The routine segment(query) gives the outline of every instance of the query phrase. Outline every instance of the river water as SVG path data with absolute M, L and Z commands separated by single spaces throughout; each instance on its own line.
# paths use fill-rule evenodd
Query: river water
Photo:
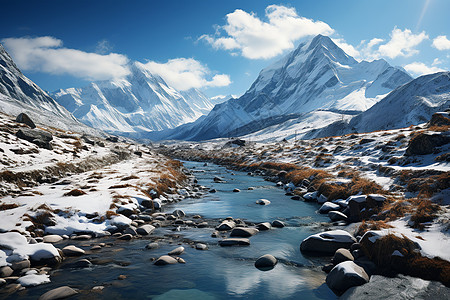
M 94 265 L 87 269 L 76 269 L 64 267 L 71 263 L 71 259 L 66 260 L 60 269 L 55 270 L 51 276 L 51 283 L 27 289 L 13 295 L 11 299 L 36 299 L 42 294 L 50 289 L 65 285 L 80 289 L 81 293 L 72 299 L 239 299 L 335 299 L 336 297 L 325 284 L 325 273 L 320 270 L 321 266 L 329 261 L 329 258 L 309 257 L 302 254 L 299 249 L 300 242 L 309 235 L 320 231 L 320 223 L 329 221 L 327 217 L 317 213 L 317 204 L 291 200 L 281 188 L 277 188 L 274 183 L 265 181 L 260 177 L 254 177 L 242 172 L 228 170 L 223 167 L 211 164 L 206 166 L 197 162 L 184 162 L 186 168 L 191 169 L 200 184 L 218 190 L 199 199 L 188 199 L 163 207 L 166 213 L 180 208 L 188 215 L 198 214 L 211 223 L 217 222 L 229 216 L 255 223 L 272 221 L 276 219 L 283 221 L 287 227 L 263 231 L 250 238 L 251 245 L 246 247 L 218 247 L 218 238 L 211 237 L 214 228 L 183 228 L 178 232 L 169 227 L 159 228 L 149 238 L 137 239 L 130 241 L 117 241 L 113 238 L 82 242 L 64 241 L 56 246 L 63 247 L 67 244 L 74 244 L 86 250 L 93 244 L 101 242 L 114 242 L 114 246 L 102 248 L 99 252 L 89 252 L 83 257 L 93 261 Z M 184 246 L 185 251 L 181 256 L 187 264 L 160 266 L 153 265 L 152 259 L 166 254 L 180 245 Z M 269 271 L 260 271 L 254 267 L 255 259 L 264 254 L 273 254 L 279 261 L 275 268 Z M 190 246 L 192 241 L 205 243 L 210 248 L 205 251 L 197 250 Z M 160 248 L 145 251 L 145 245 L 157 238 Z M 270 205 L 262 206 L 255 203 L 260 197 L 271 201 Z M 226 183 L 217 183 L 213 181 L 214 175 L 225 179 Z M 102 292 L 89 291 L 95 286 L 105 286 Z M 117 280 L 119 275 L 126 275 L 126 280 Z M 232 190 L 236 188 L 241 189 L 237 194 Z M 254 190 L 247 189 L 254 186 Z

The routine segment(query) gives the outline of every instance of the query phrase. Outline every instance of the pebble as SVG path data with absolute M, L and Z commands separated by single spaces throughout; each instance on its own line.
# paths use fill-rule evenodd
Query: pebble
M 85 252 L 84 250 L 73 245 L 68 245 L 62 249 L 63 254 L 66 256 L 80 256 L 85 254 Z

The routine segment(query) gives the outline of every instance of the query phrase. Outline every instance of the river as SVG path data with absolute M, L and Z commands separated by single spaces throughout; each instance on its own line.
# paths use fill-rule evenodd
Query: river
M 325 284 L 325 273 L 321 271 L 321 266 L 328 262 L 330 258 L 304 256 L 298 248 L 304 238 L 321 230 L 321 224 L 329 221 L 326 216 L 317 213 L 317 204 L 296 201 L 285 195 L 284 190 L 258 176 L 250 176 L 243 172 L 229 170 L 220 166 L 195 162 L 184 162 L 186 168 L 191 169 L 200 184 L 217 190 L 198 199 L 189 198 L 177 203 L 167 205 L 163 208 L 163 212 L 171 212 L 176 209 L 181 209 L 189 216 L 200 215 L 210 223 L 217 222 L 229 216 L 255 223 L 272 221 L 278 219 L 285 223 L 286 227 L 262 231 L 250 238 L 251 245 L 246 247 L 219 247 L 217 238 L 210 237 L 215 228 L 202 228 L 182 227 L 178 231 L 171 227 L 157 228 L 150 238 L 136 239 L 129 241 L 116 241 L 113 237 L 90 241 L 63 241 L 55 246 L 63 247 L 67 244 L 74 244 L 86 250 L 93 244 L 101 242 L 111 242 L 111 246 L 102 248 L 101 252 L 89 252 L 83 257 L 92 261 L 95 265 L 86 269 L 65 268 L 73 259 L 66 260 L 60 268 L 52 272 L 51 283 L 24 290 L 13 295 L 11 299 L 37 298 L 46 291 L 64 285 L 80 289 L 81 293 L 72 299 L 235 299 L 239 298 L 252 299 L 335 299 L 336 297 Z M 187 263 L 158 267 L 151 260 L 167 253 L 181 244 L 186 250 L 181 256 Z M 271 271 L 261 271 L 254 267 L 255 260 L 263 254 L 273 254 L 278 260 L 278 264 Z M 191 246 L 195 241 L 209 245 L 206 251 L 197 250 Z M 145 251 L 145 245 L 154 240 L 158 240 L 159 248 Z M 260 198 L 268 199 L 272 204 L 264 206 L 255 203 Z M 105 286 L 102 292 L 89 291 L 95 286 Z M 225 179 L 224 183 L 213 182 L 214 175 Z M 126 279 L 117 281 L 118 275 L 125 275 Z M 241 192 L 232 192 L 237 187 Z

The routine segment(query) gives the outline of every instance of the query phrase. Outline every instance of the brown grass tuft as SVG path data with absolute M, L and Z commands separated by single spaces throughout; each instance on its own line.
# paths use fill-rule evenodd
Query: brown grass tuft
M 84 195 L 87 193 L 82 190 L 78 189 L 72 189 L 72 190 L 64 194 L 64 196 L 79 196 Z

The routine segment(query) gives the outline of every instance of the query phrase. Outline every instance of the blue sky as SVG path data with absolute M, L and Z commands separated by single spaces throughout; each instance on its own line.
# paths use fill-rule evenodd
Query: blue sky
M 1 32 L 0 39 L 24 73 L 44 89 L 50 91 L 62 88 L 85 86 L 89 81 L 125 77 L 128 71 L 127 63 L 134 61 L 144 63 L 150 70 L 162 76 L 170 84 L 179 89 L 198 87 L 209 96 L 232 94 L 239 95 L 245 92 L 256 78 L 260 70 L 290 51 L 302 41 L 319 33 L 329 35 L 349 54 L 358 59 L 386 59 L 389 63 L 403 67 L 415 76 L 426 73 L 450 69 L 450 0 L 416 0 L 338 1 L 334 0 L 302 1 L 229 0 L 225 1 L 172 0 L 158 1 L 45 1 L 0 0 L 3 14 L 0 23 Z

